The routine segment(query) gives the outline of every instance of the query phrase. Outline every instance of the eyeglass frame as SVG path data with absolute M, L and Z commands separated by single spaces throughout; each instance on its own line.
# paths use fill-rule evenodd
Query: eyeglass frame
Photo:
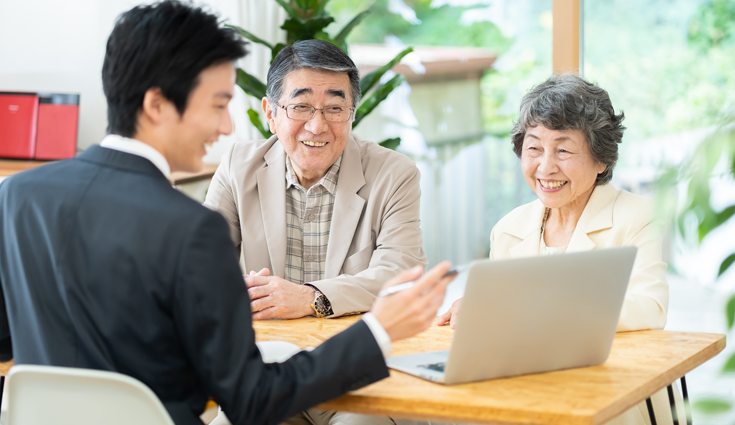
M 277 102 L 274 102 L 278 108 L 282 108 L 285 112 L 287 118 L 292 120 L 306 122 L 312 119 L 317 111 L 321 111 L 324 118 L 327 122 L 332 122 L 339 123 L 350 122 L 354 118 L 355 108 L 346 108 L 351 112 L 347 120 L 343 121 L 333 121 L 329 120 L 324 112 L 324 108 L 316 108 L 311 105 L 298 103 L 296 104 L 282 105 Z M 305 120 L 292 118 L 288 114 L 288 106 L 309 106 L 312 110 L 310 118 Z

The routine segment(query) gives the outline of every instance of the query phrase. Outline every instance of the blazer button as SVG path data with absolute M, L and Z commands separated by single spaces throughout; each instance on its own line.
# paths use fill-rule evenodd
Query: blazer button
M 309 262 L 313 262 L 314 260 L 314 256 L 308 256 L 307 261 Z
M 315 217 L 315 215 L 313 214 L 309 214 L 307 217 L 307 221 L 309 222 L 314 221 Z

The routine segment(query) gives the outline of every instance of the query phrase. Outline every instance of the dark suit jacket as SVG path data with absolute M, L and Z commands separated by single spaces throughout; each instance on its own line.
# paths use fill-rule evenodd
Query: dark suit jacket
M 264 364 L 254 341 L 249 300 L 225 219 L 176 191 L 152 163 L 141 157 L 96 146 L 75 158 L 14 175 L 0 185 L 0 278 L 4 302 L 0 302 L 0 361 L 15 358 L 16 363 L 89 368 L 120 372 L 141 380 L 157 394 L 177 424 L 196 424 L 209 395 L 214 397 L 234 424 L 275 424 L 297 412 L 388 376 L 382 353 L 367 325 L 361 321 L 311 352 L 302 352 L 282 364 Z

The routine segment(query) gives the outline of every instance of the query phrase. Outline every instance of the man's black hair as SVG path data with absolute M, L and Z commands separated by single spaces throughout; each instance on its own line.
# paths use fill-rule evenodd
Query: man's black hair
M 175 105 L 180 115 L 184 113 L 190 93 L 197 86 L 199 74 L 208 67 L 227 61 L 234 61 L 246 55 L 245 41 L 231 29 L 222 26 L 217 16 L 206 12 L 199 8 L 177 1 L 167 0 L 155 4 L 138 6 L 120 15 L 108 40 L 102 73 L 103 87 L 108 106 L 108 133 L 131 137 L 136 133 L 137 119 L 146 91 L 152 88 L 160 88 L 163 95 Z

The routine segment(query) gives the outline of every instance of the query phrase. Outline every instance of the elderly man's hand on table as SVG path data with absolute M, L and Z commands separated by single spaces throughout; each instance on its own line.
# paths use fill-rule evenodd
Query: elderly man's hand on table
M 393 341 L 411 337 L 429 328 L 443 302 L 447 286 L 454 279 L 454 275 L 447 277 L 445 276 L 451 265 L 448 261 L 439 264 L 422 276 L 422 267 L 415 267 L 400 274 L 386 283 L 382 289 L 416 279 L 416 284 L 408 289 L 389 295 L 378 297 L 375 302 L 371 311 L 378 320 Z
M 251 271 L 249 275 L 244 276 L 251 302 L 251 309 L 253 313 L 253 320 L 262 320 L 274 318 L 287 319 L 294 319 L 312 315 L 314 311 L 311 306 L 315 296 L 315 292 L 313 288 L 307 285 L 299 285 L 276 276 L 270 276 L 269 269 L 263 269 L 257 273 Z

